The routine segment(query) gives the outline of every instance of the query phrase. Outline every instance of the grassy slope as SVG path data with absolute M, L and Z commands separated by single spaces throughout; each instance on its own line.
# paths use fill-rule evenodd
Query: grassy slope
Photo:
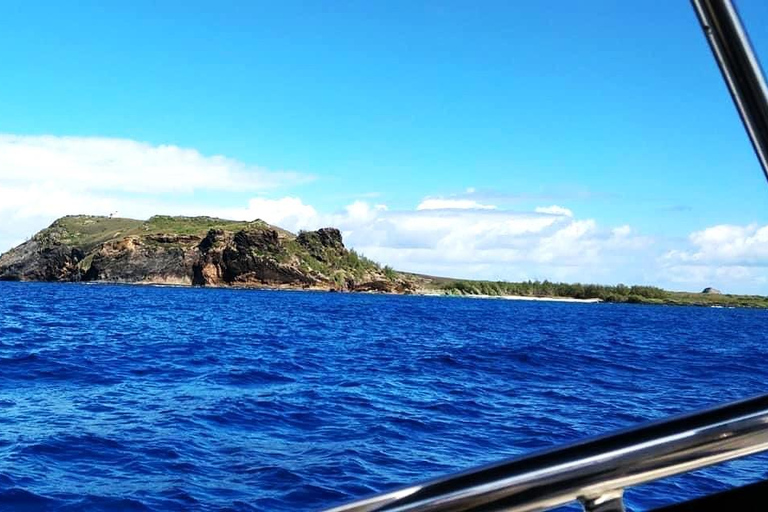
M 154 216 L 144 223 L 142 227 L 143 233 L 170 233 L 182 235 L 195 235 L 204 236 L 211 229 L 221 229 L 233 231 L 249 228 L 268 228 L 275 229 L 281 236 L 293 238 L 295 235 L 283 229 L 269 224 L 261 220 L 251 221 L 234 221 L 211 217 L 204 217 Z
M 274 228 L 283 236 L 294 237 L 291 233 L 261 221 L 246 222 L 242 221 L 233 221 L 209 217 L 183 217 L 155 216 L 146 221 L 124 218 L 114 218 L 95 216 L 67 216 L 56 221 L 47 231 L 55 232 L 61 237 L 61 241 L 70 245 L 88 249 L 113 238 L 136 235 L 161 234 L 196 235 L 204 237 L 210 229 L 218 229 L 237 230 L 251 227 Z
M 89 249 L 112 238 L 135 231 L 141 226 L 142 222 L 134 219 L 79 216 L 75 217 L 64 217 L 56 221 L 48 230 L 44 230 L 41 235 L 46 236 L 49 232 L 53 232 L 61 237 L 61 242 L 74 246 Z
M 768 308 L 768 297 L 762 296 L 722 294 L 723 295 L 683 292 L 667 292 L 668 294 L 663 303 L 668 304 L 713 306 L 736 307 L 745 307 Z

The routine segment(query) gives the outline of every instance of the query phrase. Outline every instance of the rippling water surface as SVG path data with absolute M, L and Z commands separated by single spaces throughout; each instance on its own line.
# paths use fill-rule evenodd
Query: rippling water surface
M 385 489 L 696 408 L 768 391 L 768 311 L 600 304 L 573 304 L 372 295 L 62 284 L 0 283 L 0 510 L 313 510 Z M 766 458 L 753 458 L 629 491 L 628 502 L 635 511 L 766 477 Z

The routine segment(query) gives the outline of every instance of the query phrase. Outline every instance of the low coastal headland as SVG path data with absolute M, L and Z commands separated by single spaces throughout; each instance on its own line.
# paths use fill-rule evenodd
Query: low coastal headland
M 507 282 L 463 280 L 399 272 L 375 262 L 344 246 L 341 233 L 336 228 L 327 228 L 295 234 L 260 220 L 244 222 L 204 217 L 155 216 L 147 220 L 80 215 L 62 217 L 20 245 L 0 256 L 0 281 L 92 282 L 243 287 L 483 297 L 528 300 L 552 300 L 582 302 L 607 302 L 768 308 L 768 297 L 704 293 L 673 292 L 650 286 L 603 285 L 556 283 L 547 281 Z
M 471 296 L 499 297 L 503 298 L 516 297 L 530 298 L 543 297 L 552 299 L 569 298 L 579 302 L 601 302 L 651 304 L 733 307 L 768 308 L 768 297 L 751 295 L 735 295 L 709 291 L 699 293 L 670 291 L 651 286 L 601 285 L 573 283 L 557 283 L 546 281 L 533 281 L 514 283 L 507 282 L 473 281 L 437 278 L 432 278 L 440 288 L 449 293 Z

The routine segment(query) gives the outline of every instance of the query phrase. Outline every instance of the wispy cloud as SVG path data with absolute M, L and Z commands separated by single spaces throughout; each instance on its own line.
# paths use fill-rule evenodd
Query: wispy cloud
M 536 207 L 535 212 L 569 217 L 573 217 L 573 212 L 569 209 L 561 207 L 556 205 L 545 207 Z
M 415 208 L 419 210 L 459 209 L 465 210 L 469 209 L 488 210 L 492 210 L 497 208 L 495 205 L 483 204 L 470 199 L 456 199 L 434 198 L 426 198 Z
M 617 270 L 636 260 L 651 243 L 649 238 L 634 234 L 629 226 L 603 227 L 591 219 L 576 218 L 570 209 L 557 205 L 542 206 L 526 212 L 505 210 L 489 204 L 474 204 L 466 201 L 426 198 L 411 210 L 390 210 L 384 205 L 374 205 L 359 199 L 338 212 L 321 212 L 296 198 L 258 200 L 259 208 L 247 210 L 267 221 L 294 230 L 332 225 L 342 229 L 347 243 L 374 259 L 403 270 L 432 274 L 439 273 L 466 278 L 505 279 L 545 278 L 610 282 L 616 279 Z
M 543 203 L 556 202 L 574 202 L 588 200 L 612 201 L 621 199 L 619 195 L 593 191 L 585 187 L 573 185 L 569 186 L 550 187 L 539 192 L 512 192 L 500 190 L 469 187 L 460 192 L 446 194 L 440 197 L 447 199 L 463 200 L 463 199 L 495 204 L 499 206 L 523 202 L 539 202 Z
M 313 177 L 297 172 L 269 170 L 222 156 L 207 156 L 194 149 L 149 144 L 123 139 L 0 135 L 0 252 L 12 246 L 62 215 L 78 213 L 103 214 L 113 213 L 142 219 L 154 214 L 207 215 L 244 220 L 259 218 L 294 231 L 333 225 L 343 230 L 346 242 L 370 257 L 403 270 L 481 279 L 517 279 L 540 278 L 603 282 L 630 282 L 679 285 L 690 290 L 711 285 L 729 291 L 764 291 L 768 278 L 768 225 L 713 225 L 692 233 L 686 238 L 654 239 L 621 222 L 607 225 L 578 214 L 578 199 L 559 201 L 556 195 L 503 194 L 469 188 L 456 195 L 427 196 L 409 208 L 391 210 L 376 193 L 362 194 L 337 211 L 324 211 L 286 188 L 309 181 Z M 240 203 L 223 205 L 198 198 L 218 191 Z M 523 198 L 533 207 L 509 209 L 509 201 Z M 688 206 L 668 206 L 669 211 L 688 211 Z M 572 197 L 592 197 L 586 190 Z
M 196 214 L 207 207 L 189 204 L 193 194 L 217 192 L 240 193 L 262 193 L 311 181 L 312 176 L 292 171 L 274 171 L 223 156 L 207 156 L 194 149 L 168 145 L 156 145 L 125 139 L 89 137 L 27 136 L 0 134 L 0 251 L 4 251 L 62 215 L 84 213 L 104 215 L 117 212 L 121 215 L 142 218 L 158 213 L 175 214 Z M 258 202 L 244 208 L 258 209 Z
M 25 189 L 33 187 L 82 192 L 119 192 L 145 195 L 190 193 L 201 190 L 238 191 L 255 192 L 308 181 L 313 177 L 292 171 L 272 171 L 220 155 L 206 156 L 196 150 L 172 145 L 156 145 L 124 139 L 88 137 L 25 136 L 0 134 L 0 180 L 6 188 Z

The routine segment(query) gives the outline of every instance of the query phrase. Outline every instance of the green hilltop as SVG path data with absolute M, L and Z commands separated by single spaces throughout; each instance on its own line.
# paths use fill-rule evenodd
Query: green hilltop
M 218 286 L 278 287 L 357 291 L 409 292 L 409 283 L 395 273 L 345 247 L 340 232 L 332 227 L 295 234 L 262 221 L 234 221 L 210 217 L 155 216 L 146 221 L 126 218 L 79 215 L 60 218 L 23 244 L 0 256 L 0 279 L 44 281 L 108 281 L 113 282 L 187 284 Z

